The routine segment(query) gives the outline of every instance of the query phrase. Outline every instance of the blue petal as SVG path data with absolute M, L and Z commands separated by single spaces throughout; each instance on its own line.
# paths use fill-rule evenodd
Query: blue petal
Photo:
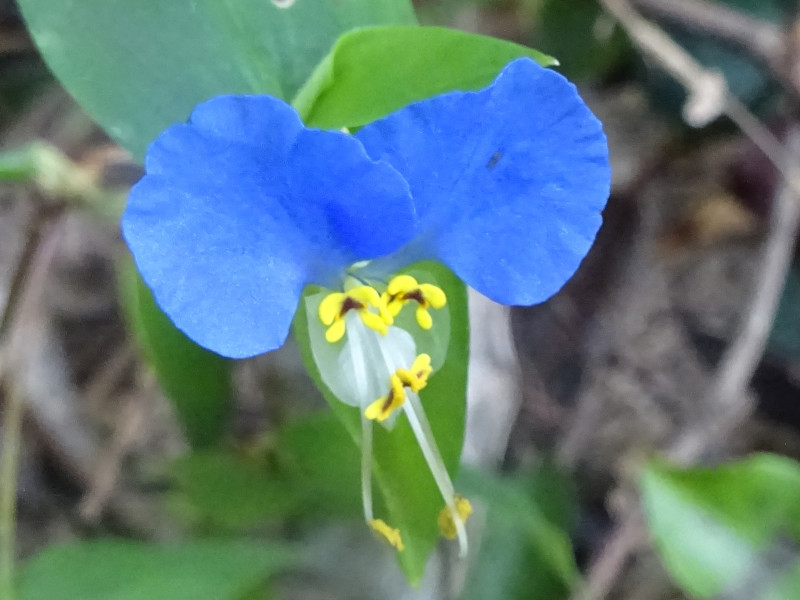
M 189 123 L 169 127 L 150 147 L 146 162 L 147 174 L 132 190 L 122 224 L 123 231 L 143 278 L 152 289 L 159 304 L 176 325 L 199 344 L 227 357 L 242 358 L 275 349 L 284 342 L 303 287 L 308 283 L 333 284 L 350 264 L 392 251 L 411 239 L 414 229 L 413 207 L 405 180 L 390 166 L 370 160 L 358 140 L 346 134 L 305 129 L 292 107 L 269 96 L 221 96 L 196 108 Z
M 601 212 L 609 194 L 610 178 L 607 144 L 601 125 L 579 97 L 574 86 L 557 73 L 543 68 L 529 59 L 519 59 L 507 65 L 492 85 L 478 92 L 454 92 L 416 103 L 363 128 L 357 135 L 373 158 L 391 163 L 409 182 L 421 233 L 402 253 L 407 262 L 432 257 L 446 264 L 467 283 L 496 302 L 527 305 L 543 301 L 559 290 L 576 269 L 591 245 L 601 222 Z

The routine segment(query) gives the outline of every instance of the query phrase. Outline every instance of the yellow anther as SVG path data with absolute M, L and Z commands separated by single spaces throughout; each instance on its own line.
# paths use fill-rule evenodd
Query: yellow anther
M 417 302 L 416 318 L 420 327 L 426 330 L 432 328 L 432 318 L 428 311 L 429 308 L 439 309 L 446 305 L 446 295 L 442 289 L 434 285 L 425 283 L 419 284 L 415 278 L 409 275 L 400 275 L 395 277 L 390 281 L 386 291 L 381 297 L 380 315 L 387 324 L 391 324 L 406 303 L 412 300 Z
M 432 371 L 431 358 L 428 354 L 420 354 L 414 361 L 409 369 L 397 369 L 396 375 L 404 385 L 416 393 L 423 389 L 427 384 L 427 380 Z
M 397 373 L 391 375 L 390 380 L 390 391 L 384 396 L 370 404 L 365 410 L 364 414 L 367 419 L 383 422 L 397 409 L 403 405 L 406 399 L 404 384 Z
M 378 534 L 393 547 L 400 551 L 404 551 L 404 545 L 401 536 L 400 531 L 387 525 L 382 519 L 373 519 L 368 522 L 371 529 Z
M 438 526 L 441 534 L 448 539 L 454 539 L 457 534 L 457 528 L 453 516 L 449 507 L 445 506 L 440 512 L 438 516 Z M 458 517 L 464 523 L 471 514 L 473 510 L 471 504 L 466 498 L 459 494 L 455 494 L 453 499 Z
M 383 422 L 396 410 L 404 405 L 406 400 L 405 387 L 409 388 L 416 394 L 426 386 L 428 377 L 432 371 L 430 355 L 420 354 L 416 358 L 409 369 L 399 368 L 390 377 L 390 389 L 388 393 L 367 406 L 363 415 L 368 419 Z
M 374 288 L 367 286 L 360 286 L 349 290 L 345 293 L 334 292 L 327 295 L 320 304 L 318 314 L 322 323 L 328 327 L 325 337 L 329 343 L 334 343 L 340 340 L 344 335 L 346 327 L 345 315 L 351 310 L 356 310 L 366 326 L 385 335 L 387 331 L 387 323 L 377 314 L 370 311 L 370 307 L 381 309 L 381 297 Z

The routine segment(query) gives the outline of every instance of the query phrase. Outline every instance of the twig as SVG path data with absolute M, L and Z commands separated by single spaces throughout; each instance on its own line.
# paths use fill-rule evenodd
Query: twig
M 15 382 L 2 386 L 4 397 L 2 452 L 0 456 L 0 600 L 14 600 L 13 579 L 15 556 L 16 518 L 16 497 L 19 455 L 23 414 L 23 400 L 21 390 Z
M 13 270 L 6 301 L 0 319 L 0 341 L 6 336 L 20 306 L 19 299 L 27 280 L 30 270 L 30 266 L 37 250 L 45 226 L 50 220 L 51 214 L 45 210 L 39 198 L 34 197 L 33 200 L 37 207 L 28 225 L 22 247 Z
M 32 51 L 34 47 L 30 37 L 24 29 L 16 29 L 0 28 L 0 55 Z
M 123 462 L 133 444 L 140 439 L 145 421 L 145 404 L 141 398 L 130 397 L 118 416 L 111 442 L 96 469 L 88 490 L 82 499 L 79 506 L 79 512 L 84 519 L 91 522 L 97 521 L 101 515 L 117 483 Z
M 38 224 L 40 235 L 28 236 L 25 243 L 34 247 L 23 249 L 13 280 L 20 280 L 19 291 L 7 301 L 2 320 L 5 325 L 5 335 L 0 341 L 0 396 L 4 401 L 2 456 L 0 460 L 0 600 L 14 600 L 13 577 L 15 559 L 16 513 L 16 499 L 18 475 L 18 463 L 24 407 L 24 399 L 16 375 L 23 363 L 26 345 L 25 324 L 35 314 L 38 301 L 42 296 L 49 267 L 55 255 L 60 229 L 55 222 L 46 233 L 41 234 L 43 223 Z
M 686 89 L 688 97 L 682 114 L 687 123 L 696 127 L 702 127 L 724 114 L 742 130 L 774 164 L 792 186 L 800 186 L 800 179 L 789 172 L 792 164 L 784 147 L 766 127 L 737 99 L 729 93 L 727 83 L 723 75 L 717 71 L 705 68 L 662 30 L 644 18 L 635 11 L 628 0 L 599 0 L 602 5 L 620 22 L 633 42 L 647 55 L 651 57 Z
M 633 4 L 646 15 L 665 21 L 671 22 L 730 43 L 744 50 L 750 55 L 770 66 L 776 66 L 784 61 L 784 32 L 777 26 L 767 21 L 755 18 L 721 4 L 704 0 L 633 0 Z
M 603 546 L 602 550 L 590 567 L 586 578 L 579 589 L 572 596 L 572 600 L 594 600 L 604 598 L 609 594 L 622 569 L 633 551 L 641 545 L 646 539 L 647 534 L 641 509 L 637 506 L 624 516 L 622 523 L 618 525 Z
M 125 372 L 135 364 L 136 356 L 134 349 L 131 344 L 127 343 L 115 351 L 109 360 L 104 363 L 104 367 L 85 384 L 84 395 L 87 405 L 91 407 L 99 406 L 110 397 Z

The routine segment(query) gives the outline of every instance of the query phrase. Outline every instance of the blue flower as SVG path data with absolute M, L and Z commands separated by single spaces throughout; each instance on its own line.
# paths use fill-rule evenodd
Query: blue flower
M 230 358 L 248 357 L 274 349 L 283 344 L 304 286 L 312 283 L 338 290 L 348 268 L 361 261 L 372 260 L 367 268 L 386 276 L 417 260 L 430 259 L 444 263 L 468 284 L 498 303 L 528 305 L 548 299 L 573 274 L 596 236 L 610 181 L 606 141 L 600 124 L 564 77 L 525 58 L 510 62 L 491 85 L 479 92 L 452 92 L 413 104 L 361 129 L 356 135 L 305 128 L 293 108 L 269 96 L 219 96 L 197 107 L 188 123 L 169 127 L 148 149 L 145 177 L 132 189 L 122 228 L 141 273 L 162 308 L 182 331 L 201 345 Z

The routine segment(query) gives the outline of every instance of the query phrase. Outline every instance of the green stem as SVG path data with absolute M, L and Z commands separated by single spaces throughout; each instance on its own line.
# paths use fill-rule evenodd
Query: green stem
M 2 453 L 0 457 L 0 600 L 14 600 L 14 584 L 13 580 L 15 560 L 16 512 L 16 496 L 22 423 L 24 414 L 22 396 L 17 386 L 6 381 L 7 385 L 2 388 L 5 392 L 5 408 L 3 419 Z

